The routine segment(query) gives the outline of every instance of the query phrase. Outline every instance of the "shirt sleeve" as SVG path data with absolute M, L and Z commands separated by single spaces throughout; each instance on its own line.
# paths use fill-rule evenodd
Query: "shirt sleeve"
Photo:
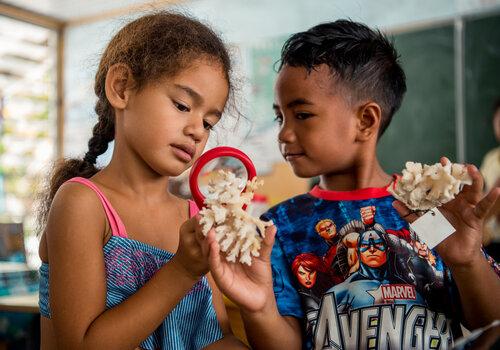
M 290 267 L 288 265 L 284 252 L 278 239 L 276 239 L 271 254 L 271 263 L 273 279 L 273 287 L 278 309 L 282 316 L 293 316 L 302 319 L 304 315 L 301 304 L 301 300 L 299 294 L 293 285 L 293 278 Z
M 484 250 L 483 248 L 482 251 L 484 255 L 490 266 L 499 278 L 500 278 L 500 266 L 496 260 L 495 262 L 495 259 L 487 254 Z

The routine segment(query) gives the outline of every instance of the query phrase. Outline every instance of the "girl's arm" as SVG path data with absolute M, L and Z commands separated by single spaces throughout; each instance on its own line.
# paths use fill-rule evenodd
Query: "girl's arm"
M 469 165 L 467 169 L 473 181 L 472 185 L 464 187 L 455 199 L 438 208 L 457 231 L 448 237 L 435 248 L 450 270 L 459 290 L 464 317 L 468 327 L 473 328 L 484 326 L 500 318 L 500 280 L 486 260 L 481 250 L 482 234 L 483 223 L 487 215 L 500 195 L 500 188 L 493 188 L 483 199 L 483 180 L 476 167 Z M 395 201 L 394 206 L 405 220 L 412 222 L 419 218 L 414 214 L 408 215 L 409 211 L 401 202 Z M 440 161 L 445 162 L 444 158 Z
M 50 213 L 46 232 L 50 269 L 50 302 L 54 332 L 61 349 L 132 349 L 136 347 L 153 332 L 196 282 L 207 271 L 195 231 L 199 230 L 195 219 L 189 221 L 181 227 L 181 238 L 178 254 L 155 274 L 139 291 L 112 309 L 106 310 L 106 275 L 103 252 L 102 241 L 106 226 L 106 219 L 101 204 L 93 192 L 85 187 L 70 183 L 62 186 L 54 199 Z M 185 266 L 187 261 L 192 261 L 189 270 Z

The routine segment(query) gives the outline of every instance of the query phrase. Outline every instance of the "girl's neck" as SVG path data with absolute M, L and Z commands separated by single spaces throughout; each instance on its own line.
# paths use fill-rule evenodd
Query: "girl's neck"
M 133 161 L 122 161 L 114 154 L 108 166 L 103 169 L 95 176 L 95 180 L 112 190 L 125 196 L 135 197 L 139 202 L 143 200 L 152 204 L 167 201 L 178 199 L 168 191 L 169 180 L 169 176 L 161 176 L 147 168 L 142 164 L 138 164 Z
M 331 174 L 324 174 L 320 176 L 320 188 L 326 190 L 345 191 L 349 191 L 366 188 L 377 188 L 387 186 L 391 181 L 391 176 L 384 172 L 375 156 L 371 162 L 361 162 L 361 164 L 356 164 L 350 169 L 345 170 L 347 171 Z

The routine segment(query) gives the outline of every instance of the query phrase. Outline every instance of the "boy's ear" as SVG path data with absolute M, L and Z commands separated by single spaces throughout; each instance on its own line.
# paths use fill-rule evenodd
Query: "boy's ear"
M 357 116 L 358 118 L 358 130 L 356 138 L 356 141 L 367 141 L 373 137 L 377 137 L 382 115 L 382 112 L 380 107 L 377 103 L 373 102 L 368 102 L 358 108 Z
M 106 97 L 112 106 L 117 109 L 124 109 L 127 105 L 135 82 L 132 75 L 131 69 L 125 64 L 119 63 L 111 66 L 106 74 L 105 89 Z

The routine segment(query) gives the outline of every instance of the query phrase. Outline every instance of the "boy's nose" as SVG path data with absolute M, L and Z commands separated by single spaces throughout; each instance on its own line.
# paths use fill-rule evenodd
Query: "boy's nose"
M 291 143 L 295 141 L 295 135 L 293 129 L 285 124 L 284 123 L 281 129 L 278 134 L 278 139 L 279 143 Z

